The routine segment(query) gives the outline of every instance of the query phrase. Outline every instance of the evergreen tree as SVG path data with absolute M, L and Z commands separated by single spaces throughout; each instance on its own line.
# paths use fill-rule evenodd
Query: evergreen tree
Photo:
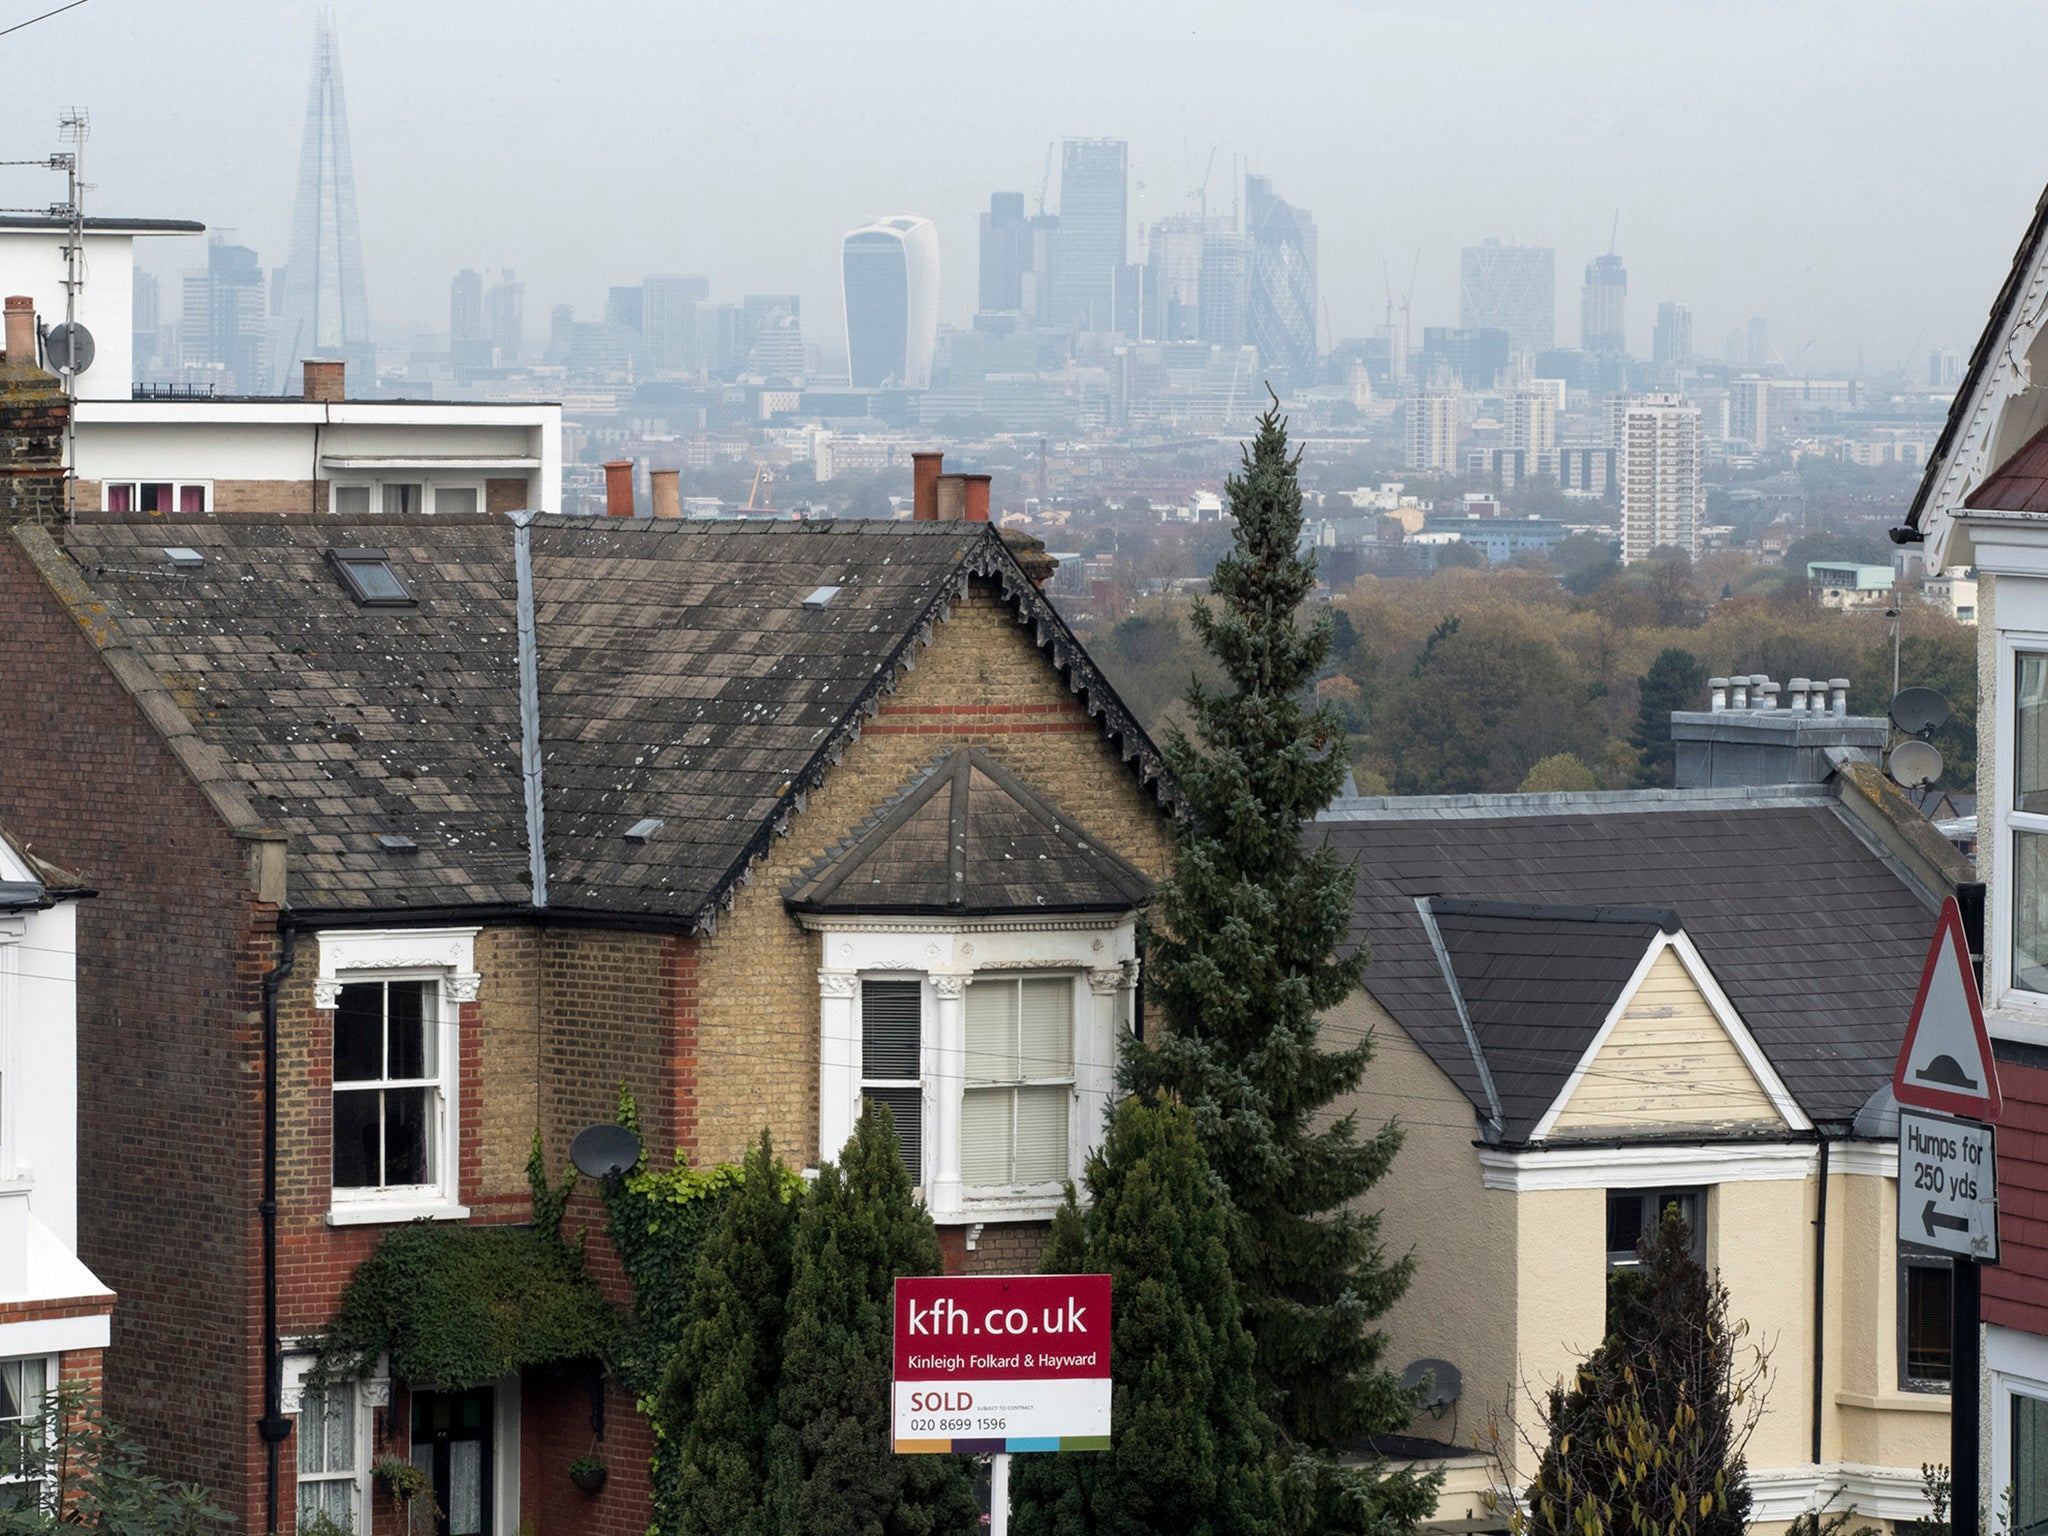
M 1691 653 L 1675 646 L 1661 651 L 1639 682 L 1640 698 L 1638 716 L 1629 740 L 1642 756 L 1637 780 L 1639 787 L 1670 787 L 1674 783 L 1675 753 L 1669 721 L 1673 711 L 1699 707 L 1707 679 L 1704 665 Z
M 1580 1369 L 1574 1386 L 1550 1391 L 1544 1413 L 1549 1438 L 1519 1526 L 1520 1536 L 1586 1536 L 1603 1531 L 1632 1536 L 1743 1536 L 1750 1511 L 1744 1448 L 1761 1408 L 1762 1356 L 1737 1352 L 1746 1325 L 1730 1323 L 1727 1290 L 1693 1258 L 1690 1227 L 1674 1205 L 1639 1246 L 1640 1268 L 1615 1272 L 1609 1284 L 1609 1336 Z
M 1259 1407 L 1252 1372 L 1252 1352 L 1229 1262 L 1230 1211 L 1205 1162 L 1192 1114 L 1183 1106 L 1128 1099 L 1116 1108 L 1103 1147 L 1089 1159 L 1085 1177 L 1091 1202 L 1084 1214 L 1071 1198 L 1058 1215 L 1042 1267 L 1048 1273 L 1109 1273 L 1115 1298 L 1112 1325 L 1113 1449 L 1018 1457 L 1012 1471 L 1013 1529 L 1021 1536 L 1261 1536 L 1277 1528 L 1279 1510 L 1270 1425 Z
M 889 1108 L 870 1100 L 837 1165 L 826 1161 L 812 1185 L 797 1223 L 777 1403 L 781 1422 L 772 1437 L 767 1499 L 781 1536 L 934 1536 L 978 1530 L 979 1506 L 967 1457 L 894 1454 L 891 1443 L 894 1279 L 943 1272 L 933 1221 L 913 1195 Z
M 658 1525 L 678 1536 L 774 1536 L 765 1498 L 770 1440 L 777 1423 L 776 1386 L 781 1373 L 785 1307 L 789 1289 L 796 1213 L 788 1196 L 787 1177 L 765 1130 L 745 1158 L 743 1179 L 702 1248 L 692 1295 L 694 1319 L 664 1381 L 656 1417 L 669 1441 L 657 1454 L 675 1458 L 672 1510 L 657 1510 Z
M 1236 1211 L 1231 1258 L 1255 1349 L 1256 1380 L 1285 1452 L 1314 1460 L 1304 1476 L 1352 1512 L 1410 1521 L 1428 1510 L 1429 1486 L 1369 1469 L 1337 1477 L 1327 1453 L 1407 1422 L 1409 1401 L 1380 1362 L 1385 1337 L 1372 1326 L 1407 1284 L 1410 1262 L 1384 1260 L 1374 1217 L 1354 1206 L 1386 1170 L 1401 1141 L 1393 1124 L 1362 1138 L 1352 1115 L 1329 1116 L 1330 1105 L 1357 1086 L 1371 1056 L 1368 1042 L 1329 1052 L 1319 1042 L 1319 1016 L 1354 990 L 1367 959 L 1362 947 L 1339 953 L 1348 938 L 1355 873 L 1326 848 L 1307 846 L 1302 828 L 1340 789 L 1347 755 L 1334 710 L 1305 707 L 1306 689 L 1327 656 L 1333 627 L 1328 611 L 1304 626 L 1299 609 L 1314 587 L 1313 559 L 1300 553 L 1301 494 L 1276 400 L 1227 488 L 1236 525 L 1233 551 L 1217 565 L 1211 589 L 1220 604 L 1196 609 L 1194 625 L 1229 680 L 1220 692 L 1194 685 L 1187 700 L 1194 734 L 1173 730 L 1165 747 L 1187 804 L 1176 830 L 1176 868 L 1157 891 L 1146 938 L 1149 993 L 1166 1027 L 1125 1053 L 1124 1082 L 1148 1098 L 1161 1091 L 1190 1107 L 1201 1142 Z

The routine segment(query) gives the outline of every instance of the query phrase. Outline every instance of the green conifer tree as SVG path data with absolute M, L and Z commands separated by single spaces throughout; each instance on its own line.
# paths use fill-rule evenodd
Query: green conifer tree
M 1705 666 L 1691 653 L 1675 646 L 1662 650 L 1639 681 L 1639 712 L 1629 740 L 1641 755 L 1637 782 L 1639 787 L 1670 787 L 1674 783 L 1675 757 L 1670 718 L 1673 711 L 1700 707 L 1707 680 Z
M 1362 1137 L 1352 1116 L 1327 1113 L 1363 1077 L 1370 1044 L 1324 1050 L 1319 1016 L 1354 991 L 1368 957 L 1362 948 L 1346 950 L 1356 874 L 1330 851 L 1304 842 L 1303 827 L 1339 790 L 1347 758 L 1335 711 L 1306 707 L 1307 690 L 1332 642 L 1329 612 L 1305 624 L 1300 609 L 1314 587 L 1314 560 L 1299 551 L 1302 497 L 1276 400 L 1227 488 L 1236 525 L 1233 552 L 1220 562 L 1195 627 L 1227 675 L 1226 690 L 1190 689 L 1191 735 L 1175 730 L 1165 748 L 1186 799 L 1172 876 L 1158 887 L 1146 936 L 1148 994 L 1165 1026 L 1125 1054 L 1124 1082 L 1145 1096 L 1164 1091 L 1191 1108 L 1199 1137 L 1238 1214 L 1232 1256 L 1263 1400 L 1290 1461 L 1291 1518 L 1299 1529 L 1418 1519 L 1434 1498 L 1427 1484 L 1371 1468 L 1339 1474 L 1330 1452 L 1406 1422 L 1410 1404 L 1380 1360 L 1385 1338 L 1373 1325 L 1407 1284 L 1411 1264 L 1383 1258 L 1375 1216 L 1357 1208 L 1401 1145 L 1396 1125 Z
M 894 1454 L 890 1440 L 894 1282 L 898 1276 L 939 1274 L 943 1266 L 935 1226 L 914 1196 L 889 1108 L 870 1100 L 837 1165 L 826 1161 L 809 1191 L 797 1224 L 777 1404 L 781 1421 L 772 1438 L 768 1501 L 782 1536 L 943 1536 L 978 1530 L 979 1510 L 968 1457 Z
M 1260 1409 L 1252 1373 L 1253 1349 L 1228 1260 L 1231 1212 L 1209 1173 L 1191 1114 L 1184 1106 L 1128 1099 L 1116 1108 L 1103 1147 L 1090 1158 L 1085 1176 L 1091 1202 L 1085 1213 L 1071 1199 L 1058 1215 L 1042 1267 L 1049 1273 L 1108 1273 L 1112 1278 L 1112 1450 L 1017 1457 L 1012 1468 L 1013 1531 L 1024 1536 L 1260 1536 L 1276 1530 L 1280 1514 L 1271 1425 Z
M 769 1447 L 777 1422 L 776 1387 L 781 1374 L 785 1309 L 790 1283 L 796 1211 L 788 1197 L 787 1178 L 765 1130 L 745 1158 L 742 1184 L 729 1200 L 701 1253 L 692 1296 L 693 1321 L 665 1376 L 657 1416 L 670 1441 L 658 1454 L 675 1457 L 672 1509 L 657 1511 L 657 1525 L 677 1536 L 776 1536 L 766 1499 Z

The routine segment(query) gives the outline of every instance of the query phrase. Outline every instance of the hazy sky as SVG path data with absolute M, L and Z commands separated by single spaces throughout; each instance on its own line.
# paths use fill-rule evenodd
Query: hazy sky
M 530 332 L 564 299 L 595 319 L 607 284 L 659 271 L 704 271 L 717 295 L 796 290 L 812 337 L 839 326 L 837 247 L 843 231 L 880 213 L 924 212 L 941 230 L 945 320 L 963 322 L 974 306 L 977 212 L 998 187 L 1036 195 L 1051 139 L 1106 134 L 1130 141 L 1135 225 L 1184 208 L 1213 144 L 1212 210 L 1229 207 L 1233 156 L 1314 214 L 1332 334 L 1359 335 L 1381 322 L 1389 267 L 1398 293 L 1418 259 L 1413 324 L 1456 323 L 1457 248 L 1490 234 L 1558 248 L 1560 344 L 1577 342 L 1579 276 L 1619 210 L 1632 350 L 1645 355 L 1658 300 L 1690 302 L 1703 351 L 1752 314 L 1767 315 L 1779 350 L 1811 367 L 1877 366 L 1972 342 L 2048 171 L 2048 119 L 2036 113 L 2048 7 L 2030 3 L 1660 3 L 1656 0 L 1286 0 L 1260 5 L 1187 0 L 844 0 L 735 4 L 703 0 L 342 0 L 336 5 L 375 329 L 387 341 L 447 327 L 447 280 L 458 266 L 516 267 L 526 279 Z M 312 0 L 91 0 L 81 8 L 0 40 L 7 159 L 46 153 L 63 105 L 89 108 L 92 212 L 193 217 L 232 231 L 273 266 L 285 259 L 314 16 Z M 14 170 L 5 205 L 51 201 L 55 178 Z M 0 25 L 33 16 L 56 0 L 0 0 Z M 144 259 L 168 271 L 188 258 L 160 248 Z

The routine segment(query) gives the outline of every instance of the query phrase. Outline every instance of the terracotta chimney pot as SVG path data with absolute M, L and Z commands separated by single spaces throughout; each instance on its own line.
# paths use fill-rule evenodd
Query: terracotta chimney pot
M 677 520 L 681 519 L 679 485 L 679 469 L 652 470 L 650 476 L 652 488 L 652 516 L 660 520 Z
M 605 475 L 607 516 L 615 518 L 631 518 L 635 515 L 634 461 L 608 461 L 603 464 Z
M 35 367 L 37 359 L 34 300 L 27 296 L 7 296 L 4 302 L 5 354 L 8 364 Z
M 303 381 L 302 396 L 306 401 L 337 402 L 345 399 L 345 361 L 336 359 L 309 359 L 302 360 Z
M 936 484 L 936 519 L 940 521 L 964 521 L 966 508 L 966 477 L 958 474 L 939 475 Z
M 937 484 L 942 472 L 943 454 L 937 451 L 913 452 L 913 519 L 923 521 L 937 520 L 938 515 Z
M 964 485 L 965 496 L 964 515 L 966 521 L 986 523 L 990 520 L 991 474 L 968 474 L 960 477 Z

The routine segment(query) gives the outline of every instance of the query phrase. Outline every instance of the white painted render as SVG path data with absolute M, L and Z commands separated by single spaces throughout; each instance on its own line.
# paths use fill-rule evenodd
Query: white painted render
M 131 393 L 133 369 L 133 232 L 92 232 L 83 241 L 83 285 L 77 300 L 76 317 L 93 335 L 96 360 L 78 379 L 79 397 L 126 400 Z M 7 296 L 26 295 L 34 300 L 39 320 L 53 327 L 65 318 L 63 232 L 53 228 L 0 229 L 0 288 Z M 61 185 L 53 180 L 53 190 L 61 196 Z

